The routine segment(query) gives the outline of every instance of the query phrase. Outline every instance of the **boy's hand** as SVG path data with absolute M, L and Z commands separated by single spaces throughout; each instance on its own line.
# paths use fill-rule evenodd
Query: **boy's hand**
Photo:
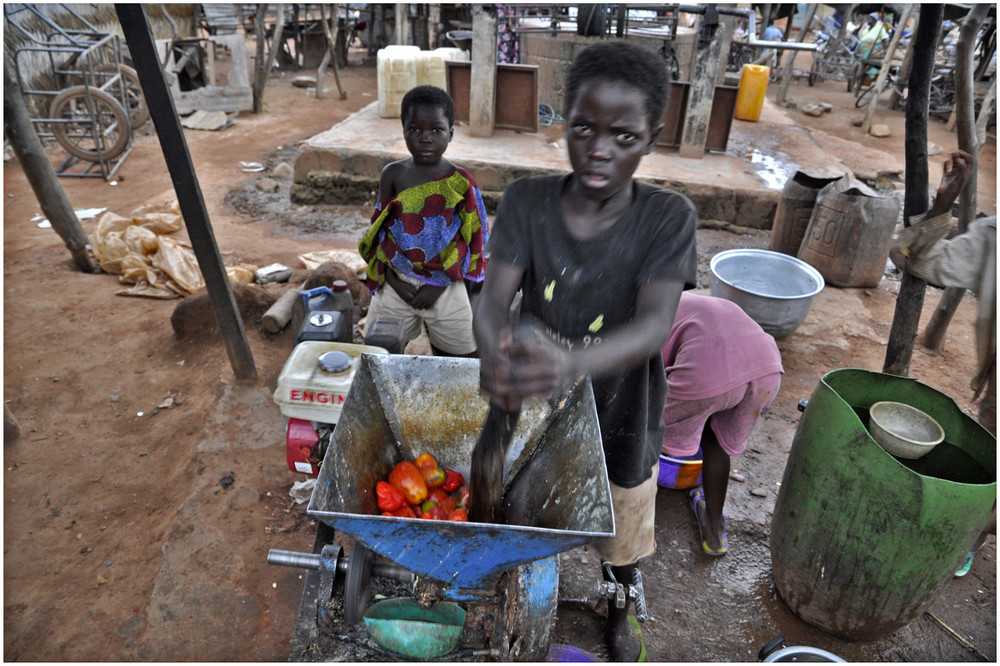
M 446 288 L 434 285 L 424 284 L 416 291 L 412 299 L 408 300 L 408 304 L 417 309 L 426 309 L 432 307 Z
M 416 293 L 416 288 L 398 278 L 398 277 L 392 269 L 386 271 L 386 281 L 390 286 L 404 302 L 410 304 Z

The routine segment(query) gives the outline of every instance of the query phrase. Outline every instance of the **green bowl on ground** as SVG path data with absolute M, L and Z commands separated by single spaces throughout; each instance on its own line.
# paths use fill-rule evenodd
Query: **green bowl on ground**
M 459 642 L 465 620 L 466 611 L 457 604 L 450 602 L 441 602 L 426 610 L 419 607 L 411 596 L 380 601 L 367 608 L 363 617 L 368 630 L 374 641 L 382 648 L 400 655 L 416 659 L 435 659 L 454 651 Z

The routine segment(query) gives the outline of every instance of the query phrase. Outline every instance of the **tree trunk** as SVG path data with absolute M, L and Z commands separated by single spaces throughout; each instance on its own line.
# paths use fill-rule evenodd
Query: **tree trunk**
M 101 271 L 93 262 L 88 247 L 88 239 L 67 196 L 59 183 L 58 178 L 35 130 L 15 74 L 15 66 L 10 56 L 4 53 L 4 127 L 6 135 L 44 213 L 72 256 L 74 264 L 82 271 L 92 273 Z
M 253 107 L 253 113 L 260 113 L 263 109 L 263 99 L 267 81 L 279 51 L 283 44 L 284 10 L 286 5 L 278 3 L 276 7 L 274 31 L 270 52 L 265 60 L 264 53 L 266 43 L 265 32 L 265 18 L 269 5 L 258 5 L 255 20 L 255 28 L 257 41 L 256 46 L 255 73 L 252 89 Z
M 928 211 L 927 127 L 930 80 L 934 62 L 936 43 L 943 15 L 943 4 L 928 4 L 922 6 L 915 36 L 911 46 L 915 53 L 908 82 L 909 91 L 906 110 L 904 224 L 908 226 L 910 217 Z M 907 376 L 927 284 L 904 271 L 884 360 L 883 372 Z
M 974 108 L 974 52 L 978 30 L 990 7 L 984 3 L 973 7 L 962 24 L 956 51 L 955 83 L 956 87 L 955 108 L 958 132 L 958 148 L 971 155 L 970 176 L 960 196 L 958 227 L 960 233 L 965 231 L 974 217 L 977 200 L 978 149 Z M 945 291 L 922 336 L 921 343 L 932 350 L 940 351 L 943 347 L 948 327 L 965 293 L 965 288 L 949 287 Z
M 342 85 L 340 80 L 336 54 L 337 48 L 337 40 L 339 29 L 339 5 L 334 3 L 331 7 L 332 16 L 328 21 L 326 4 L 320 4 L 321 21 L 328 45 L 318 69 L 316 91 L 317 99 L 323 99 L 323 83 L 326 67 L 331 63 L 341 100 L 346 99 L 347 94 Z

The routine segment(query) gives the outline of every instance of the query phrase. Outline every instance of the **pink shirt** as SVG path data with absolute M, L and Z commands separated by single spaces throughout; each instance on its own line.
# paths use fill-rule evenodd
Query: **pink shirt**
M 668 399 L 698 400 L 716 396 L 755 379 L 777 372 L 783 373 L 780 354 L 773 337 L 763 331 L 738 305 L 725 299 L 683 292 L 678 307 L 669 338 L 662 352 L 668 383 Z

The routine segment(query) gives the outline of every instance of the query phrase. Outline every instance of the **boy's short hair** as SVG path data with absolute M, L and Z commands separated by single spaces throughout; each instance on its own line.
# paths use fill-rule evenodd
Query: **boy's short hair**
M 412 89 L 405 94 L 401 103 L 401 122 L 405 126 L 413 107 L 419 105 L 438 107 L 442 109 L 448 121 L 450 127 L 454 125 L 455 113 L 454 101 L 450 95 L 444 90 L 435 86 L 427 85 L 421 85 Z
M 565 100 L 565 114 L 568 116 L 583 84 L 596 79 L 601 79 L 612 82 L 624 82 L 640 90 L 646 98 L 645 108 L 652 128 L 660 124 L 666 107 L 670 90 L 670 80 L 664 60 L 655 52 L 625 41 L 601 41 L 585 48 L 576 57 L 568 73 Z

